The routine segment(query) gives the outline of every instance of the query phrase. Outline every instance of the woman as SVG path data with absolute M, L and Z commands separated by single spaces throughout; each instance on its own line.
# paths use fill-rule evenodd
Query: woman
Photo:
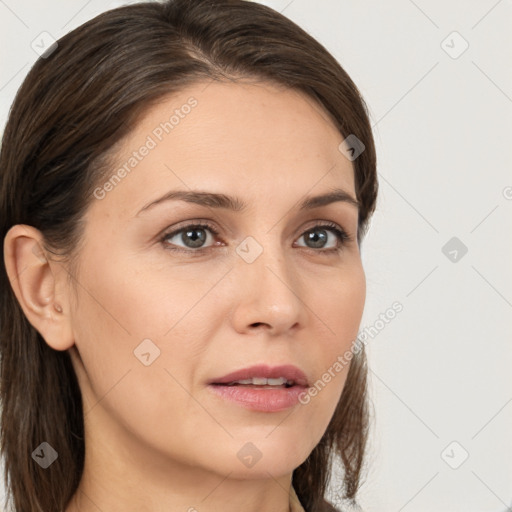
M 360 248 L 377 198 L 376 157 L 366 106 L 353 82 L 326 49 L 288 19 L 269 8 L 241 0 L 176 0 L 133 5 L 106 12 L 59 39 L 57 46 L 37 61 L 19 90 L 9 117 L 1 149 L 0 232 L 4 245 L 1 279 L 1 430 L 6 482 L 15 511 L 304 511 L 336 510 L 325 499 L 333 456 L 342 462 L 344 499 L 354 503 L 360 481 L 368 429 L 365 347 L 354 345 L 365 302 L 365 281 Z

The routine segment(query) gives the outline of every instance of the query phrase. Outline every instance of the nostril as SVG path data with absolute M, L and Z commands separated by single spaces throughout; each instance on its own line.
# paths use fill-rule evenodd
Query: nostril
M 250 324 L 254 327 L 260 327 L 264 326 L 268 328 L 269 330 L 271 327 L 272 326 L 268 323 L 264 322 L 256 322 L 252 324 Z

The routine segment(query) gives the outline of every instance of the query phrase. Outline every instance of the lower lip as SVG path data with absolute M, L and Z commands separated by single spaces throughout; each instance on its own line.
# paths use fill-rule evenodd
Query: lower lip
M 266 388 L 254 386 L 232 385 L 209 385 L 208 388 L 218 395 L 225 399 L 236 403 L 241 406 L 251 410 L 263 412 L 277 412 L 285 410 L 299 403 L 299 397 L 307 388 L 295 385 L 288 388 Z

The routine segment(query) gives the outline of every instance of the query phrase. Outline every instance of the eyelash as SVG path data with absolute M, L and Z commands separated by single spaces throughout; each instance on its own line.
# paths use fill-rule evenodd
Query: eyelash
M 164 245 L 166 250 L 169 250 L 188 254 L 197 253 L 202 254 L 207 251 L 214 248 L 213 246 L 195 249 L 185 249 L 176 247 L 172 247 L 166 243 L 167 239 L 187 230 L 200 228 L 210 230 L 212 234 L 216 236 L 219 234 L 215 227 L 207 222 L 203 221 L 196 223 L 187 225 L 176 230 L 164 233 L 160 239 L 160 242 Z M 328 255 L 341 252 L 346 244 L 353 241 L 353 237 L 344 230 L 338 227 L 337 224 L 330 222 L 317 224 L 303 232 L 301 237 L 308 233 L 308 232 L 323 228 L 327 228 L 335 233 L 340 243 L 337 247 L 328 249 L 315 249 L 301 246 L 301 248 L 308 249 L 317 253 Z

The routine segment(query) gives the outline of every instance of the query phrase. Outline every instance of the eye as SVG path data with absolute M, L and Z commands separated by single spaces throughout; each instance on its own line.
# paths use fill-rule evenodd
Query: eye
M 210 234 L 218 235 L 218 231 L 211 225 L 205 222 L 198 222 L 200 223 L 190 224 L 162 235 L 161 242 L 165 245 L 167 250 L 188 253 L 199 253 L 211 249 L 212 245 L 206 246 L 204 245 L 214 237 Z M 329 222 L 330 223 L 317 224 L 303 233 L 299 239 L 304 238 L 309 245 L 299 245 L 299 247 L 305 247 L 319 253 L 325 253 L 330 254 L 341 251 L 343 246 L 353 238 L 336 224 Z M 328 233 L 335 233 L 334 247 L 323 248 L 329 241 Z M 220 242 L 215 245 L 222 245 Z M 184 245 L 177 245 L 181 243 Z
M 305 247 L 312 249 L 322 248 L 323 250 L 317 252 L 332 254 L 330 253 L 340 251 L 347 242 L 352 240 L 352 237 L 350 236 L 342 229 L 334 223 L 325 223 L 316 225 L 312 228 L 308 229 L 299 239 L 304 239 L 311 244 Z M 334 233 L 337 239 L 333 241 L 335 245 L 326 249 L 324 248 L 326 243 L 328 243 L 328 232 Z
M 209 238 L 204 232 L 209 231 L 215 235 L 218 235 L 218 231 L 212 226 L 206 223 L 198 223 L 196 224 L 192 224 L 163 235 L 162 242 L 168 243 L 168 241 L 171 241 L 171 245 L 175 245 L 176 241 L 171 240 L 175 238 L 183 243 L 187 249 L 198 249 L 192 252 L 197 252 L 202 249 L 207 249 L 201 245 Z M 186 252 L 190 252 L 185 250 L 168 247 L 168 249 Z

